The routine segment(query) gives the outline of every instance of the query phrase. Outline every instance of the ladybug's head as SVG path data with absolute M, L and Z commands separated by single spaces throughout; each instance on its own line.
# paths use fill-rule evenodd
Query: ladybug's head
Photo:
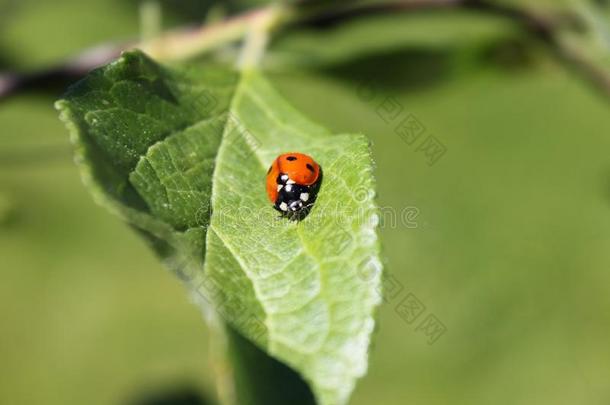
M 278 196 L 275 202 L 275 208 L 291 219 L 299 220 L 305 218 L 309 212 L 316 198 L 319 182 L 310 186 L 300 185 L 292 182 L 285 174 L 281 174 L 278 178 Z

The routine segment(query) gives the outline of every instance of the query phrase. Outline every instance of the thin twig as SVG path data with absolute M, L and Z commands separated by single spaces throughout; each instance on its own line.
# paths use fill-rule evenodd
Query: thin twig
M 255 67 L 259 65 L 262 59 L 265 50 L 269 41 L 269 37 L 272 30 L 279 25 L 280 21 L 288 17 L 289 13 L 288 9 L 280 5 L 273 7 L 272 11 L 263 15 L 257 16 L 257 18 L 251 21 L 239 58 L 237 65 L 240 70 L 247 70 Z
M 107 63 L 117 58 L 122 51 L 136 48 L 140 49 L 152 57 L 159 60 L 183 60 L 196 56 L 238 40 L 243 39 L 252 23 L 263 18 L 268 14 L 278 12 L 274 6 L 269 6 L 206 25 L 195 27 L 185 27 L 167 32 L 157 38 L 143 42 L 107 43 L 90 48 L 73 58 L 67 60 L 55 66 L 28 73 L 5 72 L 0 74 L 0 100 L 20 91 L 44 87 L 49 84 L 63 83 L 67 81 L 75 81 L 91 70 Z
M 169 32 L 153 40 L 135 45 L 134 47 L 140 49 L 155 59 L 164 60 L 182 60 L 191 58 L 223 45 L 243 39 L 254 22 L 259 21 L 276 12 L 276 7 L 268 6 L 208 25 L 193 28 L 181 29 Z
M 582 29 L 578 17 L 570 14 L 544 16 L 527 9 L 523 9 L 498 2 L 491 2 L 484 0 L 407 0 L 382 3 L 371 3 L 358 8 L 340 8 L 327 11 L 299 21 L 299 25 L 326 27 L 342 24 L 348 21 L 369 16 L 373 14 L 386 14 L 397 12 L 442 9 L 462 9 L 475 11 L 507 18 L 520 24 L 524 30 L 541 41 L 554 52 L 557 57 L 590 83 L 610 101 L 610 72 L 590 60 L 578 49 L 570 45 L 560 38 L 559 30 L 568 27 L 574 29 Z
M 126 49 L 130 45 L 124 44 L 106 44 L 87 49 L 75 57 L 71 58 L 56 66 L 41 70 L 28 73 L 0 73 L 0 100 L 1 100 L 19 91 L 34 89 L 68 81 L 74 81 L 88 73 L 92 69 L 101 65 L 105 64 L 119 56 L 122 50 Z
M 403 0 L 399 1 L 390 1 L 383 3 L 367 3 L 355 6 L 342 6 L 340 2 L 334 6 L 326 6 L 318 10 L 314 7 L 310 12 L 305 14 L 302 18 L 297 21 L 297 25 L 303 26 L 324 27 L 329 27 L 341 24 L 354 19 L 381 14 L 389 14 L 397 12 L 406 12 L 433 9 L 443 9 L 456 7 L 463 4 L 465 0 Z
M 545 43 L 555 54 L 558 59 L 565 63 L 578 74 L 589 82 L 595 90 L 600 92 L 606 100 L 610 101 L 610 72 L 586 57 L 582 51 L 563 40 L 559 32 L 561 28 L 581 29 L 579 19 L 574 15 L 543 16 L 534 12 L 496 3 L 489 3 L 483 0 L 468 0 L 463 3 L 468 8 L 475 9 L 509 18 L 518 22 L 529 32 Z
M 543 16 L 528 10 L 484 0 L 403 0 L 380 3 L 351 4 L 334 6 L 317 6 L 309 7 L 307 2 L 294 6 L 299 8 L 285 14 L 278 25 L 289 26 L 312 26 L 316 27 L 335 25 L 374 14 L 442 9 L 466 9 L 505 17 L 517 22 L 529 33 L 540 40 L 553 50 L 558 57 L 605 94 L 610 100 L 610 74 L 585 57 L 581 52 L 560 39 L 559 30 L 574 24 L 577 18 L 573 16 Z M 267 6 L 259 9 L 225 19 L 219 22 L 194 28 L 190 27 L 167 32 L 155 39 L 141 43 L 108 44 L 89 49 L 77 57 L 52 68 L 28 74 L 6 73 L 0 75 L 0 99 L 21 90 L 35 87 L 58 78 L 78 78 L 91 69 L 109 62 L 117 57 L 121 50 L 139 48 L 154 58 L 161 60 L 182 60 L 194 57 L 233 42 L 244 39 L 254 23 L 264 21 L 278 10 L 273 6 Z

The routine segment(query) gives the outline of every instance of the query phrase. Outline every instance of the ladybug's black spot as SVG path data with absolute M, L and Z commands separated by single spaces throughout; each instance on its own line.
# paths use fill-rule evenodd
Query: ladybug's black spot
M 306 168 L 312 172 L 315 172 L 315 170 L 313 166 L 309 163 L 307 163 L 306 166 Z
M 289 156 L 286 158 L 288 161 L 292 161 L 297 160 L 297 157 L 293 156 Z

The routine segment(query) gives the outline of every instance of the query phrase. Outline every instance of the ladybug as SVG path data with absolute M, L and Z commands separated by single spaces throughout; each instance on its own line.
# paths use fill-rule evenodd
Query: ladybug
M 266 188 L 267 194 L 275 209 L 279 211 L 284 215 L 295 220 L 302 219 L 308 214 L 310 209 L 315 201 L 321 180 L 322 176 L 322 171 L 320 165 L 313 160 L 310 156 L 301 153 L 293 152 L 279 155 L 273 162 L 268 170 L 266 180 Z

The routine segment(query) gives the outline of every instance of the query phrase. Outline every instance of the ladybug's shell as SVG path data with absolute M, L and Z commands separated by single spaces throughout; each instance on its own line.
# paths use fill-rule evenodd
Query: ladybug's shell
M 288 175 L 289 179 L 299 185 L 308 186 L 312 185 L 318 180 L 320 173 L 320 167 L 310 156 L 300 153 L 294 152 L 283 154 L 277 157 L 272 164 L 267 174 L 266 187 L 268 196 L 272 203 L 276 202 L 278 194 L 277 187 L 277 179 L 280 174 L 284 174 Z

